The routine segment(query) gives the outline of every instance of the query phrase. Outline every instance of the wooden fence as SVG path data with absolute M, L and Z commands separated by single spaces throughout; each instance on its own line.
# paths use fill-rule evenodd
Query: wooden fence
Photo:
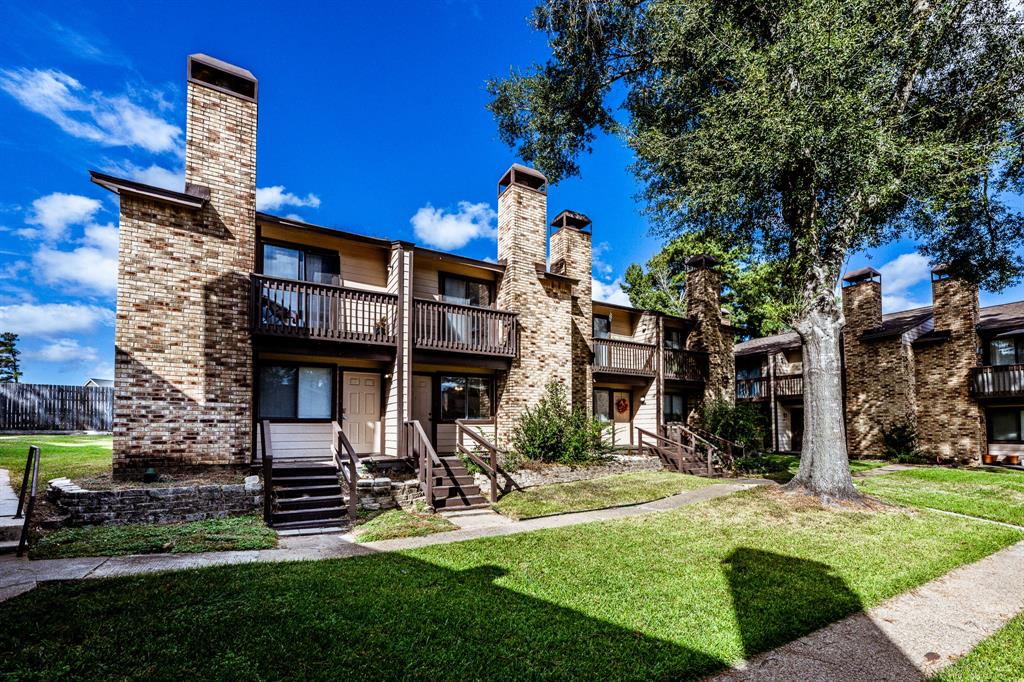
M 112 431 L 113 388 L 61 385 L 0 383 L 0 431 L 72 431 L 83 430 Z

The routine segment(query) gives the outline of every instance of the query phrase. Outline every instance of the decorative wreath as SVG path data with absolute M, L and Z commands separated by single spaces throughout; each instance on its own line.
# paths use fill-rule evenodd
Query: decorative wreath
M 625 414 L 628 410 L 629 404 L 627 398 L 620 398 L 616 400 L 616 409 L 617 413 L 621 414 Z

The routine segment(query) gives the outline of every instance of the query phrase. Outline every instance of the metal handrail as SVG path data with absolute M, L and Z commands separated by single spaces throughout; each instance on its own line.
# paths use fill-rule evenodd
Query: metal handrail
M 40 456 L 41 452 L 39 446 L 30 446 L 27 458 L 22 488 L 19 495 L 19 503 L 14 518 L 20 518 L 24 511 L 24 520 L 16 556 L 22 557 L 27 544 L 30 524 L 35 505 L 37 490 Z M 31 481 L 30 488 L 28 488 L 30 475 L 31 470 Z

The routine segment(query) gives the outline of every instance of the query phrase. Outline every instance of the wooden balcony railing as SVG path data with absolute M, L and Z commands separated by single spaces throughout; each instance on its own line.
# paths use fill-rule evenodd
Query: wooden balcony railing
M 594 351 L 593 370 L 599 372 L 643 376 L 654 376 L 656 372 L 655 363 L 655 345 L 649 344 L 616 340 L 594 338 Z
M 971 394 L 978 398 L 1001 397 L 1015 397 L 1024 396 L 1024 364 L 988 366 L 972 368 L 971 377 Z
M 707 381 L 709 362 L 708 353 L 699 351 L 664 349 L 664 370 L 666 378 L 692 382 L 703 382 Z
M 397 295 L 357 290 L 341 287 L 252 274 L 251 318 L 254 331 L 258 333 L 323 340 L 346 341 L 385 345 L 396 345 Z
M 782 397 L 799 396 L 803 394 L 802 374 L 794 374 L 790 375 L 775 375 L 775 395 Z
M 419 349 L 481 354 L 508 357 L 515 357 L 517 350 L 516 314 L 493 309 L 429 300 L 414 300 L 413 316 L 414 346 Z
M 737 379 L 736 384 L 736 399 L 753 401 L 760 400 L 767 400 L 769 396 L 769 389 L 768 378 L 764 377 L 744 379 Z

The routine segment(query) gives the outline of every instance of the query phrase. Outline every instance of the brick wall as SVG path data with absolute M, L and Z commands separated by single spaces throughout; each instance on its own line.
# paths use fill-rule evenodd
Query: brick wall
M 847 444 L 850 457 L 878 456 L 883 449 L 882 432 L 885 427 L 895 422 L 914 419 L 914 357 L 910 345 L 900 336 L 868 341 L 860 340 L 865 331 L 876 329 L 882 324 L 881 282 L 868 280 L 849 285 L 842 289 L 843 306 L 846 323 L 843 338 L 846 381 L 845 386 Z
M 570 227 L 562 227 L 551 236 L 551 263 L 564 259 L 566 266 L 565 274 L 580 281 L 573 288 L 571 308 L 572 377 L 570 395 L 574 406 L 582 406 L 589 413 L 592 408 L 592 339 L 593 331 L 592 322 L 593 310 L 591 273 L 592 269 L 592 238 L 590 233 Z
M 249 462 L 251 445 L 252 355 L 248 316 L 249 298 L 248 275 L 255 263 L 256 103 L 192 82 L 188 83 L 186 182 L 210 189 L 210 201 L 201 211 L 182 209 L 131 196 L 122 195 L 118 276 L 114 419 L 114 470 L 118 476 L 130 475 L 150 466 L 166 469 L 181 469 L 204 465 L 242 465 Z
M 535 405 L 544 392 L 545 385 L 552 380 L 561 381 L 568 389 L 572 384 L 572 344 L 567 342 L 572 330 L 571 288 L 567 285 L 538 278 L 536 264 L 546 264 L 547 238 L 546 193 L 521 184 L 511 183 L 498 197 L 498 259 L 507 265 L 497 297 L 497 308 L 518 313 L 519 353 L 508 372 L 497 380 L 497 438 L 499 446 L 506 447 L 511 432 L 526 407 Z
M 986 447 L 986 439 L 983 412 L 969 392 L 970 370 L 978 364 L 977 349 L 980 343 L 976 331 L 979 313 L 977 287 L 949 278 L 933 281 L 932 288 L 935 332 L 950 331 L 950 338 L 946 341 L 914 347 L 917 397 L 917 421 L 920 447 L 928 454 L 950 459 L 970 460 L 979 457 Z

